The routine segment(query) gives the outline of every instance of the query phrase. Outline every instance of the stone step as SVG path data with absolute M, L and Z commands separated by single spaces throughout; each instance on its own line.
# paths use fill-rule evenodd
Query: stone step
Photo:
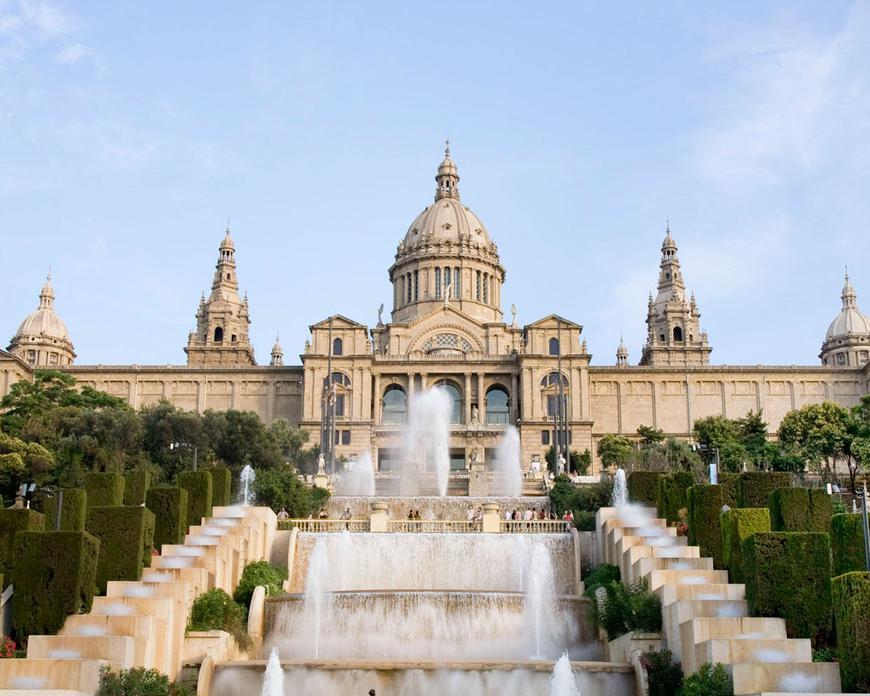
M 12 690 L 16 694 L 20 694 L 26 690 L 60 690 L 77 691 L 92 694 L 96 692 L 99 682 L 99 671 L 102 666 L 107 666 L 114 670 L 119 669 L 120 665 L 104 660 L 77 660 L 31 659 L 8 659 L 0 660 L 0 690 Z
M 633 546 L 626 550 L 622 558 L 619 562 L 614 564 L 621 567 L 624 566 L 631 569 L 637 561 L 643 558 L 700 558 L 700 551 L 698 546 L 691 546 L 659 547 L 639 546 Z
M 174 599 L 187 605 L 191 604 L 196 597 L 196 593 L 191 585 L 185 582 L 168 582 L 154 583 L 138 581 L 108 581 L 105 596 L 110 597 L 162 597 Z
M 676 662 L 682 663 L 682 652 L 680 636 L 680 625 L 684 622 L 697 617 L 735 617 L 748 616 L 748 603 L 744 600 L 699 600 L 689 599 L 674 602 L 663 607 L 663 631 L 668 645 Z
M 33 635 L 28 639 L 27 658 L 34 659 L 74 660 L 84 659 L 107 660 L 129 668 L 135 666 L 135 639 L 128 636 L 116 636 Z
M 688 542 L 687 537 L 651 537 L 623 536 L 616 542 L 614 556 L 614 563 L 620 567 L 621 577 L 627 577 L 630 573 L 631 567 L 628 561 L 628 557 L 627 551 L 632 548 L 662 548 L 671 549 L 688 547 Z
M 736 663 L 726 667 L 732 675 L 735 696 L 743 696 L 760 693 L 817 694 L 841 694 L 841 685 L 839 667 L 838 663 L 817 662 L 813 663 Z
M 162 569 L 154 568 L 144 569 L 141 580 L 143 582 L 186 582 L 192 585 L 197 595 L 197 596 L 214 587 L 214 576 L 205 569 L 193 567 L 194 568 L 166 568 Z
M 135 639 L 134 656 L 134 665 L 161 670 L 165 669 L 164 660 L 167 628 L 165 620 L 152 616 L 139 615 L 119 616 L 92 614 L 68 616 L 58 635 L 65 636 L 92 636 L 97 635 L 120 636 L 129 636 Z
M 680 624 L 680 637 L 683 669 L 686 674 L 694 673 L 700 665 L 696 660 L 696 645 L 712 639 L 787 639 L 785 620 L 778 618 L 756 617 L 695 617 Z
M 649 589 L 653 591 L 662 586 L 693 585 L 728 584 L 728 572 L 723 570 L 651 570 L 647 577 Z
M 812 648 L 810 639 L 730 639 L 716 638 L 696 644 L 696 664 L 701 665 L 707 662 L 712 663 L 732 664 L 743 662 L 784 663 L 788 662 L 805 663 L 812 662 Z
M 674 602 L 685 600 L 741 600 L 745 598 L 745 585 L 730 583 L 715 583 L 704 585 L 668 585 L 657 588 L 656 592 L 659 596 L 664 607 Z
M 710 571 L 714 570 L 712 558 L 666 558 L 649 556 L 638 560 L 630 566 L 629 582 L 635 582 L 647 576 L 654 570 L 672 570 L 681 571 L 694 570 Z

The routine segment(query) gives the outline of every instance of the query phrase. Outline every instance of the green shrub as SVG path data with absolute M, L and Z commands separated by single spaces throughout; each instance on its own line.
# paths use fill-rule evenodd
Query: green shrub
M 188 492 L 187 518 L 186 523 L 187 527 L 201 524 L 203 518 L 211 516 L 212 506 L 212 476 L 206 471 L 200 470 L 198 471 L 186 471 L 179 474 L 177 478 L 177 484 Z
M 606 594 L 604 606 L 599 609 L 597 603 L 593 603 L 593 622 L 605 629 L 609 641 L 631 631 L 656 632 L 661 631 L 662 625 L 661 605 L 659 597 L 648 590 L 645 582 L 627 586 L 619 582 L 613 582 L 605 586 Z
M 870 572 L 850 572 L 834 578 L 832 582 L 833 606 L 843 692 L 870 693 Z
M 146 495 L 146 507 L 154 513 L 155 519 L 154 544 L 158 549 L 164 544 L 179 544 L 183 543 L 187 527 L 188 492 L 184 489 L 175 487 L 162 486 L 149 489 Z
M 823 533 L 811 532 L 759 532 L 752 535 L 743 543 L 743 574 L 750 611 L 753 616 L 782 617 L 786 622 L 788 638 L 808 638 L 824 643 L 831 627 L 831 556 L 829 536 Z
M 112 506 L 120 506 L 124 504 L 124 491 L 125 481 L 124 476 L 118 473 L 106 472 L 90 472 L 85 474 L 85 488 L 87 492 L 88 504 L 93 507 Z
M 722 557 L 722 537 L 720 527 L 720 521 L 723 503 L 721 486 L 709 484 L 699 484 L 688 488 L 688 509 L 689 543 L 700 547 L 700 555 L 712 557 L 716 568 L 723 568 Z
M 234 594 L 234 600 L 245 608 L 249 607 L 252 595 L 256 587 L 260 585 L 265 587 L 267 596 L 283 593 L 283 583 L 288 577 L 287 569 L 273 565 L 266 561 L 255 561 L 247 565 L 244 570 Z
M 124 477 L 125 481 L 124 490 L 124 499 L 123 504 L 128 506 L 141 505 L 145 503 L 147 492 L 151 485 L 152 475 L 150 471 L 143 469 L 125 472 Z
M 740 507 L 739 503 L 738 494 L 739 475 L 731 472 L 722 472 L 720 471 L 718 475 L 718 484 L 721 488 L 722 494 L 723 505 L 727 505 L 732 508 Z
M 205 470 L 212 476 L 212 506 L 226 506 L 230 505 L 231 497 L 232 471 L 228 468 L 222 467 L 213 467 Z
M 68 614 L 89 612 L 94 594 L 97 561 L 101 543 L 88 532 L 58 532 L 22 531 L 15 536 L 15 556 L 13 610 L 15 634 L 19 642 L 32 634 L 55 634 L 62 626 Z
M 607 481 L 593 484 L 574 485 L 567 476 L 561 475 L 555 478 L 553 486 L 550 490 L 550 497 L 551 509 L 560 517 L 568 510 L 573 510 L 575 517 L 575 525 L 579 530 L 578 519 L 578 512 L 589 512 L 594 514 L 599 508 L 609 506 L 612 487 Z M 594 530 L 594 520 L 591 528 Z
M 683 687 L 682 696 L 733 696 L 733 686 L 731 678 L 728 672 L 722 664 L 718 663 L 714 665 L 705 662 L 696 672 L 686 678 Z
M 771 522 L 773 531 L 820 532 L 829 532 L 832 513 L 832 504 L 831 497 L 824 489 L 798 488 L 783 488 L 772 491 L 769 498 L 769 506 L 771 513 Z
M 87 496 L 86 489 L 63 489 L 63 497 L 61 513 L 61 521 L 60 530 L 65 531 L 81 531 L 85 529 L 87 513 Z M 47 499 L 44 506 L 45 514 L 45 529 L 52 532 L 55 528 L 57 505 L 57 497 L 51 499 Z M 59 496 L 59 491 L 55 490 L 54 496 Z
M 593 512 L 582 510 L 574 512 L 574 526 L 578 531 L 595 532 L 595 513 Z
M 720 523 L 722 538 L 722 555 L 723 567 L 728 569 L 731 582 L 736 583 L 741 583 L 743 578 L 742 569 L 743 556 L 742 551 L 743 542 L 754 533 L 771 531 L 770 518 L 770 512 L 768 508 L 736 508 L 722 513 Z
M 618 566 L 607 564 L 602 564 L 593 570 L 583 579 L 585 588 L 584 594 L 593 599 L 595 595 L 595 591 L 598 587 L 607 586 L 620 580 L 620 571 Z
M 770 493 L 777 489 L 791 487 L 791 475 L 787 472 L 744 472 L 739 474 L 737 502 L 739 508 L 755 508 L 768 506 Z
M 151 550 L 153 549 L 154 514 L 145 507 L 133 506 L 114 506 L 112 507 L 92 507 L 88 512 L 87 531 L 100 540 L 100 551 L 96 577 L 97 587 L 100 593 L 105 593 L 108 580 L 139 580 L 144 565 L 150 565 Z
M 184 684 L 171 683 L 168 678 L 157 670 L 138 667 L 113 671 L 107 665 L 103 665 L 100 669 L 99 685 L 95 696 L 195 696 L 195 692 Z
M 694 477 L 690 472 L 679 471 L 657 477 L 657 496 L 656 500 L 658 516 L 667 520 L 668 524 L 674 524 L 680 521 L 679 511 L 687 507 L 687 491 L 694 483 Z
M 652 505 L 656 505 L 658 486 L 658 478 L 663 475 L 663 472 L 655 471 L 647 471 L 637 470 L 631 472 L 627 478 L 627 487 L 629 500 L 636 503 Z
M 246 631 L 246 610 L 238 604 L 223 590 L 217 588 L 208 591 L 197 597 L 193 604 L 187 628 L 188 631 L 200 631 L 223 630 L 233 635 L 240 647 L 245 648 L 251 643 Z
M 861 514 L 836 514 L 831 517 L 831 539 L 833 562 L 833 575 L 839 575 L 853 571 L 863 571 L 866 565 L 863 536 L 863 526 Z
M 40 531 L 44 529 L 44 516 L 36 511 L 27 509 L 0 509 L 0 573 L 11 581 L 11 571 L 15 563 L 15 534 L 20 531 Z
M 683 683 L 683 673 L 680 665 L 673 662 L 671 650 L 661 650 L 642 653 L 640 663 L 647 673 L 648 696 L 675 696 L 680 693 Z

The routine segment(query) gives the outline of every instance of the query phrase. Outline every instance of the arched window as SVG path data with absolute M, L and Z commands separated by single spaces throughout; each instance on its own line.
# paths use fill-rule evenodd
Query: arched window
M 434 268 L 435 295 L 436 299 L 441 299 L 441 271 L 439 267 Z
M 348 388 L 351 386 L 351 382 L 350 378 L 342 373 L 338 372 L 333 372 L 331 376 L 332 383 L 342 387 Z
M 558 356 L 560 353 L 560 349 L 559 340 L 556 338 L 549 338 L 549 356 Z
M 552 372 L 547 375 L 541 380 L 541 386 L 546 388 L 547 387 L 553 386 L 558 384 L 561 376 L 561 382 L 563 387 L 568 387 L 568 379 L 563 375 L 561 375 L 557 372 Z
M 486 396 L 486 423 L 496 425 L 505 425 L 509 423 L 510 412 L 509 403 L 509 396 L 506 390 L 500 386 L 494 386 L 487 391 Z
M 407 399 L 405 391 L 399 385 L 391 385 L 386 390 L 383 397 L 382 423 L 392 425 L 404 424 L 407 419 Z
M 222 342 L 223 340 L 223 328 L 221 327 L 216 327 L 214 333 L 214 341 L 217 342 Z
M 678 327 L 674 327 L 673 334 L 673 338 L 675 342 L 682 342 L 683 338 L 683 333 L 681 327 L 677 326 Z
M 341 356 L 343 353 L 343 340 L 340 338 L 334 338 L 332 346 L 332 354 L 335 356 Z
M 451 407 L 450 420 L 451 424 L 460 424 L 462 421 L 462 396 L 457 386 L 452 382 L 445 380 L 441 380 L 435 384 L 436 387 L 445 391 L 449 397 L 451 402 Z

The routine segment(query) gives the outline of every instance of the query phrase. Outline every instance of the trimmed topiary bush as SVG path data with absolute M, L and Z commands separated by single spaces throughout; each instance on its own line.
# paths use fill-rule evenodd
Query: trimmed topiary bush
M 158 549 L 164 544 L 179 544 L 183 543 L 187 527 L 188 494 L 184 488 L 161 486 L 149 489 L 146 495 L 146 506 L 155 516 L 154 544 Z
M 655 505 L 657 500 L 658 478 L 663 475 L 663 472 L 653 471 L 639 471 L 635 470 L 628 474 L 627 481 L 627 487 L 629 500 L 637 503 Z
M 87 492 L 88 504 L 93 507 L 112 506 L 123 506 L 125 479 L 121 474 L 110 472 L 90 472 L 85 474 L 85 488 Z
M 752 535 L 743 544 L 743 573 L 750 613 L 754 616 L 781 617 L 786 621 L 788 638 L 807 638 L 824 642 L 831 628 L 831 612 L 830 543 L 828 534 L 813 532 L 760 532 Z
M 81 531 L 85 529 L 88 505 L 87 500 L 87 494 L 85 489 L 63 489 L 63 497 L 61 513 L 61 531 Z M 57 504 L 57 497 L 46 500 L 44 505 L 45 515 L 45 531 L 55 531 Z M 54 495 L 58 496 L 59 492 L 55 491 Z
M 150 471 L 142 469 L 138 470 L 129 471 L 124 474 L 125 483 L 123 504 L 127 506 L 138 506 L 145 503 L 147 492 L 151 485 L 152 475 Z
M 181 472 L 177 477 L 177 484 L 188 492 L 187 518 L 186 523 L 187 527 L 201 524 L 202 519 L 211 515 L 212 507 L 212 477 L 206 470 Z
M 288 577 L 288 572 L 286 568 L 275 566 L 266 561 L 256 561 L 248 564 L 245 568 L 234 593 L 234 600 L 245 608 L 249 607 L 252 595 L 256 587 L 261 585 L 265 588 L 267 596 L 283 593 L 283 583 Z
M 44 527 L 44 516 L 36 511 L 27 509 L 0 509 L 0 572 L 11 582 L 10 572 L 15 564 L 15 534 L 20 531 L 42 531 Z
M 863 571 L 865 567 L 865 562 L 862 519 L 860 514 L 834 514 L 831 519 L 831 539 L 833 563 L 833 575 L 839 575 L 854 571 Z
M 723 505 L 727 505 L 732 508 L 740 507 L 738 500 L 738 490 L 739 478 L 738 474 L 729 472 L 722 472 L 720 471 L 718 475 L 718 485 L 720 485 L 722 492 Z
M 737 506 L 741 508 L 751 508 L 768 507 L 770 493 L 777 489 L 791 487 L 791 475 L 787 472 L 744 472 L 739 474 L 739 478 L 737 486 Z
M 722 541 L 720 527 L 720 521 L 723 503 L 722 498 L 722 490 L 719 485 L 699 484 L 688 488 L 688 509 L 689 543 L 700 547 L 700 555 L 712 557 L 716 568 L 722 569 Z
M 769 498 L 769 506 L 771 513 L 771 522 L 773 531 L 791 531 L 804 532 L 808 531 L 823 532 L 829 532 L 832 514 L 832 504 L 831 497 L 824 489 L 796 488 L 783 488 L 772 491 Z
M 748 537 L 757 532 L 771 532 L 770 513 L 769 508 L 735 508 L 722 513 L 720 523 L 722 538 L 722 554 L 723 566 L 728 570 L 731 582 L 740 584 L 743 580 L 743 571 L 742 567 L 743 559 L 742 549 L 743 543 Z
M 90 611 L 94 591 L 97 561 L 100 549 L 100 542 L 88 532 L 57 532 L 23 531 L 17 534 L 15 542 L 16 565 L 13 574 L 14 591 L 13 600 L 14 632 L 19 642 L 32 634 L 55 634 L 62 626 L 68 614 Z
M 250 644 L 250 639 L 246 631 L 246 610 L 238 604 L 223 590 L 217 588 L 208 591 L 197 597 L 192 606 L 187 631 L 200 631 L 223 630 L 233 635 L 240 647 L 247 648 Z
M 656 502 L 658 516 L 667 520 L 668 524 L 674 524 L 680 521 L 679 511 L 687 507 L 687 491 L 694 483 L 694 476 L 689 472 L 679 471 L 657 477 L 657 495 Z
M 212 476 L 212 506 L 226 506 L 230 505 L 231 497 L 232 473 L 229 468 L 221 467 L 207 468 L 206 471 Z
M 108 580 L 139 580 L 145 563 L 150 564 L 151 552 L 153 548 L 154 514 L 145 507 L 135 506 L 113 506 L 111 507 L 93 507 L 89 510 L 86 530 L 100 540 L 100 554 L 97 566 L 97 588 L 101 594 L 105 593 Z
M 833 606 L 843 692 L 870 693 L 870 572 L 850 572 L 833 578 L 832 583 Z

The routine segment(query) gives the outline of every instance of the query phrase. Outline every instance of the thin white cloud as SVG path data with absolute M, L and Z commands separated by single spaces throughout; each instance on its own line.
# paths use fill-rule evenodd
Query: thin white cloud
M 93 57 L 93 51 L 80 43 L 76 42 L 66 46 L 56 55 L 59 62 L 70 65 L 75 64 L 88 57 Z

